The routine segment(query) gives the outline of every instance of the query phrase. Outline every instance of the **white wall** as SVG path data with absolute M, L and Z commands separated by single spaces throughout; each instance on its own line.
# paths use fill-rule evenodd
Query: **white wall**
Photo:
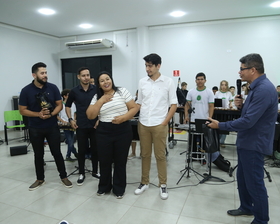
M 230 85 L 234 85 L 239 77 L 238 72 L 240 66 L 239 59 L 249 53 L 260 53 L 264 60 L 266 73 L 271 81 L 276 85 L 280 84 L 280 77 L 278 65 L 280 61 L 280 16 L 263 18 L 188 24 L 131 29 L 131 30 L 84 35 L 58 39 L 51 37 L 4 26 L 0 26 L 0 67 L 1 71 L 0 80 L 0 90 L 1 102 L 0 113 L 3 117 L 3 111 L 12 109 L 11 102 L 12 96 L 18 95 L 22 87 L 31 82 L 32 78 L 30 69 L 33 64 L 39 61 L 45 62 L 48 66 L 49 81 L 56 84 L 61 90 L 62 86 L 60 63 L 60 58 L 69 58 L 105 55 L 112 55 L 114 80 L 116 85 L 126 87 L 133 95 L 136 91 L 139 79 L 146 75 L 142 52 L 158 53 L 163 59 L 161 70 L 162 74 L 172 77 L 174 70 L 181 70 L 181 80 L 188 82 L 188 89 L 195 87 L 195 75 L 199 72 L 204 72 L 207 77 L 207 87 L 218 86 L 220 81 L 224 79 L 229 81 Z M 64 44 L 70 41 L 92 39 L 94 38 L 106 38 L 114 41 L 116 46 L 112 49 L 73 51 L 66 48 Z M 3 119 L 0 119 L 0 130 L 3 130 Z M 178 78 L 173 78 L 176 85 Z M 145 47 L 138 43 L 146 43 Z
M 228 81 L 230 85 L 236 85 L 236 81 L 239 77 L 238 73 L 240 65 L 239 59 L 244 56 L 250 53 L 259 53 L 263 58 L 266 72 L 268 77 L 275 85 L 280 84 L 280 75 L 278 63 L 280 62 L 280 17 L 268 18 L 227 21 L 221 22 L 209 22 L 197 24 L 157 27 L 151 29 L 149 34 L 150 40 L 150 48 L 151 52 L 156 52 L 160 54 L 163 60 L 161 70 L 163 74 L 171 76 L 173 70 L 180 70 L 181 74 L 181 80 L 188 82 L 188 89 L 195 87 L 195 75 L 199 72 L 205 72 L 207 79 L 206 87 L 211 88 L 215 85 L 219 87 L 220 81 L 224 79 Z
M 1 73 L 0 78 L 0 130 L 4 130 L 4 120 L 3 115 L 5 110 L 12 110 L 12 96 L 18 96 L 22 88 L 33 80 L 31 69 L 32 65 L 40 61 L 46 63 L 48 67 L 48 71 L 49 81 L 61 86 L 61 75 L 58 58 L 59 48 L 59 39 L 22 30 L 0 25 L 0 69 Z

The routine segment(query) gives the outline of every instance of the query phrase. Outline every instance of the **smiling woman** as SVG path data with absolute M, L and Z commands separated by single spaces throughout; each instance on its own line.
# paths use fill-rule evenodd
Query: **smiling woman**
M 100 166 L 100 181 L 98 187 L 97 195 L 101 196 L 111 191 L 111 189 L 118 199 L 122 198 L 125 192 L 126 184 L 126 166 L 129 149 L 132 139 L 132 131 L 131 124 L 127 121 L 130 119 L 136 114 L 139 109 L 137 105 L 134 101 L 131 95 L 125 88 L 117 87 L 114 84 L 111 74 L 105 71 L 98 74 L 96 81 L 97 89 L 97 93 L 93 98 L 91 104 L 87 110 L 87 115 L 89 119 L 93 119 L 99 115 L 99 123 L 96 129 L 96 133 L 97 147 Z M 113 184 L 112 181 L 112 163 L 114 164 Z

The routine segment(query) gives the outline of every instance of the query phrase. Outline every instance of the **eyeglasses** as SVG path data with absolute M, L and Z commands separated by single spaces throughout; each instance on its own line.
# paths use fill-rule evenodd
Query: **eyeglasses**
M 249 67 L 245 68 L 240 67 L 240 71 L 247 70 L 247 69 L 251 69 L 253 67 Z

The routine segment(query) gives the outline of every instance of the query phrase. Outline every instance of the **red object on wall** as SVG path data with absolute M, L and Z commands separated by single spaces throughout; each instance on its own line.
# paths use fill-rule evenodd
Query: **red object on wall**
M 175 77 L 179 77 L 180 75 L 180 70 L 173 70 L 173 76 Z

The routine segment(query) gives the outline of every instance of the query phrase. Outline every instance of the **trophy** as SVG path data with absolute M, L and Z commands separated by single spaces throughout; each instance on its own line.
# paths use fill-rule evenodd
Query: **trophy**
M 46 93 L 44 92 L 42 93 L 37 93 L 35 96 L 37 100 L 37 101 L 42 109 L 45 108 L 47 108 L 50 112 L 50 114 L 53 110 L 53 107 L 51 103 L 50 103 Z

